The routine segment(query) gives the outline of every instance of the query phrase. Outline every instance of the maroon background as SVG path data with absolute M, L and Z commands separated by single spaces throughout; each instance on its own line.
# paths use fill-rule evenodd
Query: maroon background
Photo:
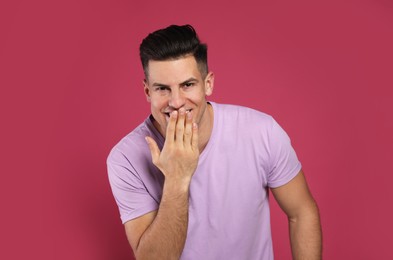
M 0 259 L 132 259 L 107 179 L 105 159 L 112 146 L 146 117 L 150 110 L 143 94 L 141 81 L 143 77 L 138 58 L 138 45 L 147 33 L 173 23 L 194 25 L 203 40 L 209 43 L 210 67 L 216 74 L 215 92 L 210 100 L 249 106 L 273 115 L 290 135 L 322 214 L 325 259 L 393 259 L 391 232 L 393 215 L 392 200 L 393 94 L 393 3 L 388 0 L 345 0 L 315 1 L 311 0 L 251 1 L 142 1 L 108 0 L 34 1 L 21 0 L 17 1 L 2 1 L 0 5 L 1 167 L 2 177 L 0 193 L 2 211 L 0 228 L 3 240 Z M 285 215 L 273 204 L 273 233 L 276 259 L 290 259 L 290 252 Z

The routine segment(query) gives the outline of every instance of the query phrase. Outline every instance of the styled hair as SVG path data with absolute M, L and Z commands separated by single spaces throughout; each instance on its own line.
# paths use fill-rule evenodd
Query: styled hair
M 190 54 L 194 56 L 198 65 L 198 68 L 203 78 L 205 78 L 208 72 L 207 57 L 207 45 L 202 43 L 201 43 L 195 30 L 192 26 L 187 24 L 182 26 L 174 25 L 161 29 L 149 34 L 142 42 L 140 46 L 140 56 L 146 80 L 148 76 L 148 64 L 150 60 L 159 61 L 172 60 L 180 58 Z

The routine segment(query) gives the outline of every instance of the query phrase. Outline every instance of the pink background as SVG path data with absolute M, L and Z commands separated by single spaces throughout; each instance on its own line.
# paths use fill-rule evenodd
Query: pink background
M 203 41 L 208 42 L 210 67 L 216 74 L 215 91 L 211 100 L 248 106 L 272 114 L 290 135 L 320 209 L 324 234 L 324 259 L 393 259 L 392 241 L 393 215 L 391 184 L 393 180 L 393 116 L 393 3 L 388 0 L 339 0 L 321 1 L 308 0 L 254 1 L 146 1 L 100 0 L 38 1 L 16 0 L 0 2 L 0 59 L 1 167 L 2 177 L 0 193 L 2 212 L 0 226 L 2 240 L 1 259 L 79 259 L 87 260 L 132 259 L 114 200 L 107 180 L 105 160 L 110 148 L 149 114 L 149 107 L 144 98 L 141 81 L 143 77 L 138 55 L 138 45 L 147 33 L 173 23 L 194 25 Z M 273 233 L 276 259 L 291 259 L 285 215 L 273 204 Z

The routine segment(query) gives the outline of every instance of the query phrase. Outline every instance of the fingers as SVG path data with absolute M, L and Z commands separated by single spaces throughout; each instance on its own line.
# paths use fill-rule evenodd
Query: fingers
M 189 113 L 186 113 L 186 121 L 184 133 L 184 143 L 186 147 L 191 147 L 192 135 L 192 115 L 189 111 Z
M 178 145 L 183 144 L 184 136 L 183 137 L 184 133 L 185 117 L 186 115 L 185 110 L 184 108 L 180 108 L 178 112 L 179 112 L 179 114 L 176 126 L 176 133 L 175 140 Z
M 200 150 L 199 149 L 198 142 L 198 127 L 197 123 L 193 123 L 192 126 L 192 141 L 191 145 L 193 150 L 196 151 Z
M 170 114 L 170 118 L 168 123 L 166 135 L 166 143 L 171 143 L 175 142 L 178 145 L 185 147 L 189 147 L 195 149 L 195 147 L 198 148 L 198 129 L 197 125 L 192 123 L 192 113 L 186 113 L 186 110 L 184 108 L 180 108 L 178 111 L 174 111 Z
M 157 165 L 158 161 L 159 161 L 160 151 L 156 142 L 152 138 L 147 136 L 145 139 L 147 142 L 151 153 L 152 159 L 153 164 Z
M 173 143 L 175 139 L 176 121 L 177 123 L 178 112 L 176 111 L 172 111 L 170 114 L 170 116 L 168 124 L 166 131 L 166 136 L 165 138 L 167 143 Z

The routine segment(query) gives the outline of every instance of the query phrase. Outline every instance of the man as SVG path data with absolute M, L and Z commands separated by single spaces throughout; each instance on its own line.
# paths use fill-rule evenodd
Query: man
M 148 101 L 151 105 L 151 115 L 112 149 L 107 161 L 110 184 L 117 203 L 129 242 L 137 259 L 273 259 L 268 196 L 269 188 L 289 219 L 291 247 L 294 259 L 321 259 L 321 231 L 317 206 L 309 191 L 298 160 L 287 135 L 272 117 L 260 112 L 244 107 L 207 102 L 206 97 L 212 94 L 214 83 L 214 74 L 207 69 L 207 46 L 201 43 L 191 25 L 173 26 L 149 34 L 140 45 L 140 54 L 145 74 L 144 89 Z

